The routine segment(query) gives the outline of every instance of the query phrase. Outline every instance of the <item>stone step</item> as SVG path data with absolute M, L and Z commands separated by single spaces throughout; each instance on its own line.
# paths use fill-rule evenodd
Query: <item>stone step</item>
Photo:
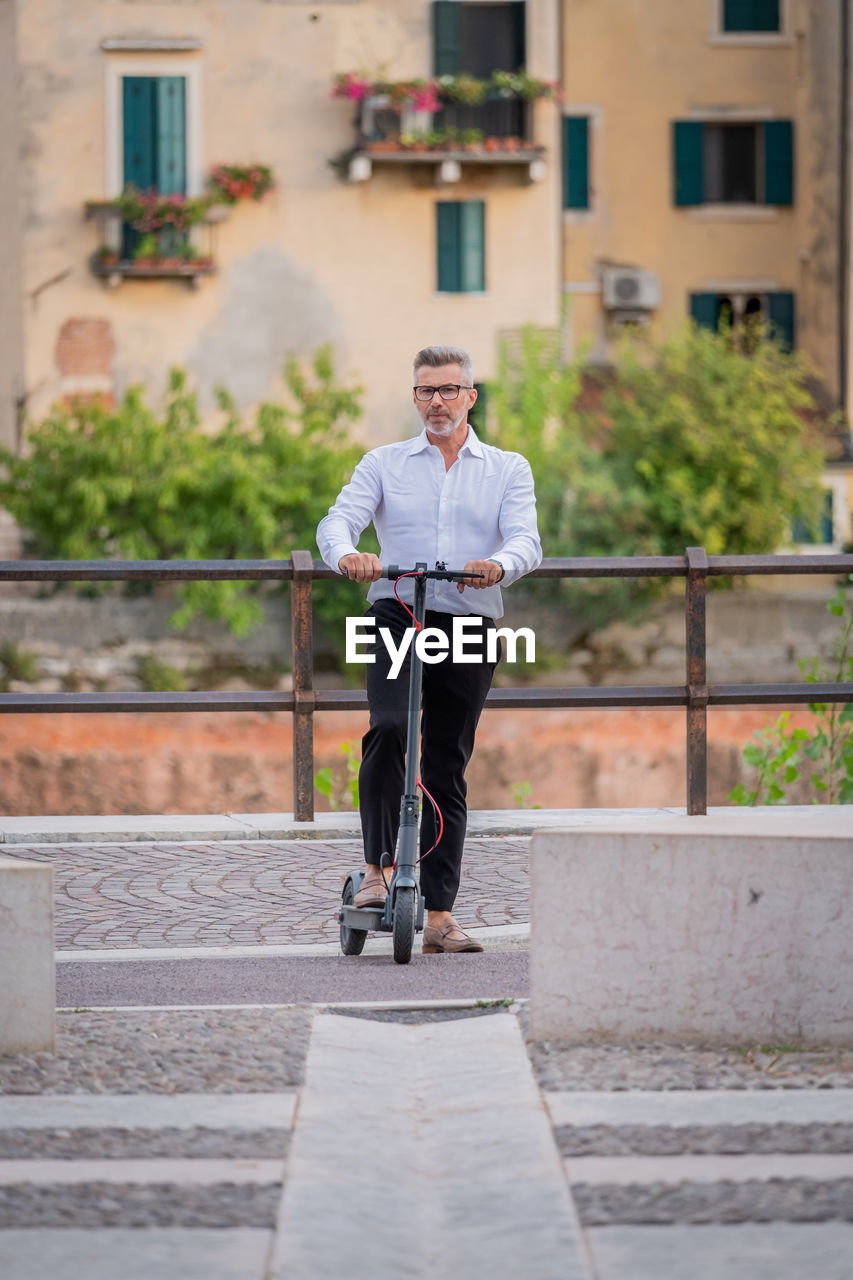
M 853 1123 L 853 1089 L 771 1089 L 684 1090 L 587 1092 L 583 1091 L 547 1091 L 545 1098 L 554 1126 L 635 1125 L 682 1127 L 717 1124 L 732 1125 L 757 1123 L 822 1124 Z
M 0 1097 L 0 1130 L 104 1128 L 134 1130 L 185 1129 L 289 1129 L 292 1123 L 297 1095 L 295 1091 L 286 1093 L 210 1094 L 185 1094 L 168 1095 L 134 1094 L 39 1095 Z
M 567 1177 L 583 1225 L 764 1222 L 779 1221 L 853 1221 L 853 1155 L 815 1155 L 786 1155 L 581 1157 L 565 1159 Z
M 163 1159 L 129 1160 L 90 1159 L 70 1160 L 62 1159 L 0 1160 L 0 1187 L 31 1185 L 60 1187 L 99 1183 L 127 1186 L 210 1186 L 224 1184 L 239 1186 L 251 1185 L 256 1186 L 281 1184 L 283 1176 L 283 1159 Z
M 761 1224 L 662 1226 L 613 1226 L 590 1229 L 585 1233 L 598 1280 L 802 1280 L 806 1277 L 818 1277 L 822 1280 L 850 1280 L 853 1255 L 853 1225 L 843 1222 L 789 1224 L 774 1222 Z
M 632 1091 L 602 1093 L 550 1092 L 545 1095 L 560 1150 L 564 1156 L 643 1156 L 797 1154 L 843 1154 L 853 1152 L 853 1089 L 758 1089 L 754 1090 L 687 1090 L 652 1092 Z
M 47 1187 L 69 1187 L 84 1183 L 107 1183 L 132 1187 L 211 1187 L 223 1183 L 239 1187 L 279 1184 L 283 1178 L 284 1160 L 0 1160 L 0 1188 L 26 1184 Z
M 147 1280 L 160 1276 L 164 1280 L 256 1280 L 264 1280 L 271 1230 L 238 1228 L 227 1230 L 218 1227 L 183 1229 L 150 1226 L 144 1229 L 87 1230 L 68 1225 L 61 1229 L 44 1227 L 0 1231 L 0 1273 L 4 1280 L 34 1280 L 38 1277 L 62 1276 L 62 1280 Z
M 103 1159 L 128 1161 L 152 1158 L 191 1159 L 282 1158 L 285 1154 L 297 1096 L 294 1092 L 273 1094 L 195 1095 L 99 1095 L 0 1097 L 0 1160 L 14 1161 L 55 1158 L 69 1160 Z

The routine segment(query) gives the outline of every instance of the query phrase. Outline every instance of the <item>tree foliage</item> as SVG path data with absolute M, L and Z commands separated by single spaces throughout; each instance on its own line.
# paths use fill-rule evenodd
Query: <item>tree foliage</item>
M 84 401 L 56 407 L 43 422 L 30 426 L 25 457 L 0 449 L 0 500 L 25 531 L 28 553 L 46 559 L 286 559 L 295 548 L 315 549 L 315 530 L 361 453 L 348 434 L 361 413 L 359 388 L 338 382 L 329 348 L 321 348 L 307 369 L 291 358 L 283 366 L 287 403 L 261 403 L 251 422 L 245 424 L 231 395 L 222 387 L 215 392 L 223 418 L 217 429 L 202 429 L 197 396 L 182 370 L 172 368 L 161 410 L 151 409 L 141 388 L 130 388 L 115 409 Z M 175 625 L 186 625 L 197 613 L 225 621 L 236 634 L 244 634 L 263 617 L 256 583 L 196 582 L 182 586 Z M 320 612 L 338 617 L 353 601 L 345 588 L 320 600 Z
M 534 473 L 543 549 L 546 556 L 683 555 L 686 545 L 704 546 L 710 554 L 771 553 L 788 538 L 793 517 L 817 518 L 824 453 L 820 432 L 813 422 L 816 407 L 807 386 L 809 367 L 766 337 L 749 356 L 738 348 L 730 332 L 715 333 L 690 325 L 659 346 L 627 339 L 609 369 L 562 361 L 552 337 L 532 328 L 524 330 L 517 352 L 504 347 L 496 381 L 489 389 L 495 443 L 528 456 Z M 583 610 L 593 626 L 641 606 L 662 588 L 659 581 L 604 579 L 581 588 L 568 582 L 550 589 Z

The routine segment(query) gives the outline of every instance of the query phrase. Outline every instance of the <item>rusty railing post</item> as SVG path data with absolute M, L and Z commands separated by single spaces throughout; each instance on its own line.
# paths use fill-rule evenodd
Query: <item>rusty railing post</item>
M 293 573 L 291 599 L 293 682 L 294 705 L 293 710 L 293 777 L 294 817 L 296 821 L 309 822 L 314 820 L 313 778 L 314 774 L 314 745 L 313 722 L 314 701 L 313 680 L 313 639 L 312 588 L 313 560 L 310 552 L 298 550 L 292 552 L 291 560 Z
M 688 815 L 703 815 L 707 813 L 707 714 L 708 694 L 706 668 L 706 577 L 709 561 L 703 547 L 688 547 L 686 551 L 687 567 L 686 594 L 686 671 L 687 685 L 686 734 L 687 774 L 686 778 L 687 810 Z

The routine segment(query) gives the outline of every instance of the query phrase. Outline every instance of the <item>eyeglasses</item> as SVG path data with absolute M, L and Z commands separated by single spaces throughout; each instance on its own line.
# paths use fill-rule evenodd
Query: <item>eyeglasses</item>
M 462 389 L 473 389 L 469 386 L 461 386 L 457 384 L 447 384 L 438 387 L 430 386 L 417 386 L 413 388 L 415 398 L 419 401 L 424 402 L 431 401 L 437 391 L 439 395 L 443 400 L 451 400 L 456 399 Z

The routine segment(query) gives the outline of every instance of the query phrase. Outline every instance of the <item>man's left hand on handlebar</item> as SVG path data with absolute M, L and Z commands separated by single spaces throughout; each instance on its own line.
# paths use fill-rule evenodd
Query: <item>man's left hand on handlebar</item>
M 470 560 L 464 566 L 464 572 L 481 574 L 482 577 L 469 580 L 465 583 L 459 582 L 456 587 L 460 594 L 464 591 L 465 586 L 475 589 L 482 589 L 493 586 L 504 577 L 504 568 L 493 560 Z

